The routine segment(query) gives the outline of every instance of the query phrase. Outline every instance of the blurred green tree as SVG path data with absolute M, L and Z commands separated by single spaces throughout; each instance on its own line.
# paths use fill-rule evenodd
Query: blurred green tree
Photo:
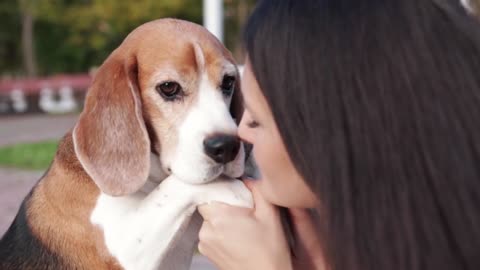
M 86 72 L 92 67 L 100 65 L 107 56 L 118 46 L 128 33 L 141 24 L 148 21 L 164 17 L 172 17 L 202 23 L 202 0 L 142 0 L 130 1 L 108 0 L 0 0 L 0 15 L 2 19 L 0 26 L 0 57 L 6 61 L 0 61 L 0 75 L 28 76 L 61 73 Z M 228 48 L 232 50 L 237 60 L 243 60 L 243 51 L 241 47 L 239 34 L 246 18 L 254 5 L 256 0 L 224 0 L 225 10 L 225 42 Z
M 244 49 L 242 45 L 242 36 L 243 28 L 249 15 L 253 9 L 256 3 L 256 0 L 224 0 L 224 6 L 225 10 L 224 15 L 225 19 L 224 24 L 225 29 L 224 30 L 225 34 L 224 38 L 224 42 L 227 48 L 231 50 L 235 58 L 238 62 L 243 63 L 245 56 Z
M 26 72 L 28 76 L 37 76 L 37 65 L 35 53 L 34 33 L 33 30 L 35 17 L 35 13 L 36 7 L 39 3 L 34 0 L 19 0 L 20 8 L 22 30 L 22 39 L 21 41 L 22 45 L 22 49 L 23 61 Z
M 14 1 L 0 1 L 0 17 L 2 18 L 2 22 L 0 25 L 0 60 L 0 74 L 4 74 L 8 72 L 10 74 L 18 73 L 23 67 L 21 60 L 22 55 L 19 49 L 21 46 L 21 16 L 18 3 Z
M 128 33 L 141 24 L 148 21 L 164 17 L 175 17 L 201 23 L 201 0 L 178 0 L 174 1 L 164 0 L 143 0 L 129 1 L 107 0 L 50 0 L 40 7 L 36 31 L 36 40 L 39 52 L 38 59 L 43 73 L 70 72 L 87 71 L 90 67 L 100 65 L 107 56 L 118 46 Z

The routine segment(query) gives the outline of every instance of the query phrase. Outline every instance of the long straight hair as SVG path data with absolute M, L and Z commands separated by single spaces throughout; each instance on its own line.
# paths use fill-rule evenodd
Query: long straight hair
M 320 225 L 318 229 L 329 268 L 336 270 L 423 270 L 480 269 L 480 26 L 456 0 L 280 0 L 259 2 L 246 27 L 244 41 L 255 76 L 272 111 L 283 140 L 296 168 L 321 201 Z

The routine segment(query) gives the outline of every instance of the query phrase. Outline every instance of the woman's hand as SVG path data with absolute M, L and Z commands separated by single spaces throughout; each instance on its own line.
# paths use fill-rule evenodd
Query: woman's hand
M 220 203 L 212 203 L 207 205 L 203 205 L 198 208 L 200 213 L 203 217 L 204 221 L 199 234 L 199 243 L 198 247 L 200 252 L 216 264 L 216 266 L 222 270 L 242 270 L 246 269 L 253 270 L 271 270 L 292 269 L 292 264 L 288 245 L 283 230 L 278 209 L 264 199 L 252 181 L 244 181 L 252 192 L 255 203 L 255 209 L 251 209 L 236 207 Z

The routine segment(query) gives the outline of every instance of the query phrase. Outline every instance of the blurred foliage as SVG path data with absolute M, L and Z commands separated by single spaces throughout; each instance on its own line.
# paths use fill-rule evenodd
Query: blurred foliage
M 0 16 L 2 19 L 0 25 L 0 60 L 0 74 L 8 71 L 14 73 L 21 69 L 22 64 L 21 57 L 20 43 L 21 35 L 21 21 L 19 7 L 17 2 L 9 0 L 0 0 Z
M 23 75 L 25 71 L 22 64 L 21 34 L 22 28 L 22 15 L 27 9 L 34 17 L 34 47 L 39 76 L 57 73 L 87 72 L 90 68 L 100 65 L 111 52 L 119 45 L 129 32 L 144 22 L 164 17 L 174 17 L 202 24 L 202 0 L 140 0 L 130 1 L 108 0 L 0 0 L 0 15 L 2 19 L 0 26 L 0 57 L 5 60 L 0 62 L 0 75 Z M 255 0 L 225 0 L 225 41 L 229 49 L 238 53 L 234 54 L 242 58 L 241 46 L 239 41 L 241 28 L 249 11 L 254 6 Z M 238 17 L 239 11 L 243 17 Z
M 242 32 L 249 15 L 252 11 L 255 6 L 256 0 L 224 0 L 224 18 L 225 16 L 224 25 L 224 42 L 227 48 L 232 51 L 235 58 L 239 63 L 243 63 L 245 55 L 244 54 L 244 50 L 242 42 Z
M 53 160 L 55 154 L 57 149 L 58 141 L 46 141 L 42 142 L 12 145 L 0 148 L 0 166 L 5 167 L 11 167 L 23 169 L 34 170 L 43 170 L 47 169 Z
M 175 1 L 145 0 L 127 1 L 109 0 L 43 0 L 37 7 L 35 34 L 37 57 L 40 73 L 72 72 L 87 71 L 91 66 L 100 65 L 103 61 L 121 42 L 127 34 L 139 25 L 145 22 L 162 17 L 180 17 L 194 22 L 201 23 L 201 1 L 179 0 Z M 191 3 L 198 2 L 187 9 L 182 9 L 187 1 Z

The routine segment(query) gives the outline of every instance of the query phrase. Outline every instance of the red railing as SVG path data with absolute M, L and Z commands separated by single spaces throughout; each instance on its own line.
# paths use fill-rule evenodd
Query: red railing
M 62 87 L 67 86 L 71 87 L 74 91 L 83 91 L 87 90 L 91 83 L 92 77 L 88 74 L 62 74 L 48 77 L 36 78 L 5 80 L 6 79 L 0 80 L 0 93 L 4 93 L 7 94 L 13 90 L 18 89 L 22 90 L 26 94 L 36 94 L 40 92 L 44 88 L 58 89 Z

